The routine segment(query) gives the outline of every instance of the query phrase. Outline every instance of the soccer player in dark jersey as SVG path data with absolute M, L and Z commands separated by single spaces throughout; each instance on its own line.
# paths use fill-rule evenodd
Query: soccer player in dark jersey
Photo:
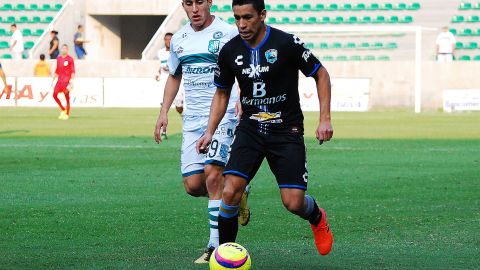
M 333 242 L 333 235 L 329 228 L 325 211 L 319 207 L 313 197 L 305 194 L 307 186 L 306 152 L 303 135 L 303 116 L 300 105 L 298 89 L 299 69 L 304 75 L 315 78 L 320 104 L 320 116 L 316 136 L 320 144 L 331 139 L 333 132 L 330 117 L 331 83 L 328 73 L 319 61 L 298 37 L 265 25 L 266 12 L 264 0 L 233 0 L 232 6 L 239 34 L 225 45 L 220 53 L 215 74 L 216 93 L 212 101 L 209 123 L 206 133 L 197 143 L 197 152 L 205 152 L 217 127 L 225 112 L 230 94 L 231 87 L 237 78 L 240 86 L 243 114 L 235 133 L 235 139 L 231 147 L 231 155 L 224 172 L 225 180 L 218 220 L 220 239 L 220 243 L 234 242 L 239 228 L 237 223 L 239 202 L 246 185 L 251 181 L 265 157 L 277 181 L 284 206 L 291 212 L 310 222 L 318 252 L 324 256 L 330 252 Z
M 61 113 L 58 119 L 64 120 L 68 120 L 70 115 L 70 91 L 72 87 L 72 81 L 75 75 L 75 70 L 74 61 L 72 57 L 68 53 L 68 45 L 64 44 L 61 49 L 61 54 L 57 58 L 57 65 L 54 76 L 54 82 L 57 77 L 58 79 L 56 83 L 54 89 L 53 97 L 61 109 Z M 59 92 L 65 94 L 66 103 L 66 107 L 64 107 L 58 97 Z

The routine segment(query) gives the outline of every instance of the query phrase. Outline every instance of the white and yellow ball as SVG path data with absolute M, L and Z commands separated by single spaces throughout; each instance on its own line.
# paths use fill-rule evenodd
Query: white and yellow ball
M 243 270 L 249 270 L 251 267 L 251 258 L 247 250 L 242 246 L 236 243 L 224 243 L 214 250 L 211 256 L 209 264 L 210 266 L 210 270 L 226 270 L 230 269 Z

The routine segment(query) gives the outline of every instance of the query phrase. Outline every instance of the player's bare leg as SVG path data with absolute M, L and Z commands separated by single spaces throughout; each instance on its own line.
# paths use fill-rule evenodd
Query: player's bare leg
M 186 193 L 194 197 L 204 197 L 208 196 L 208 194 L 205 183 L 205 174 L 201 173 L 202 174 L 196 174 L 189 176 L 183 178 L 183 182 Z
M 220 244 L 228 242 L 235 242 L 238 230 L 238 223 L 239 205 L 243 194 L 248 183 L 246 179 L 242 177 L 230 174 L 225 175 L 225 182 L 222 194 L 222 201 L 220 207 L 219 216 L 218 220 L 219 228 Z
M 315 244 L 318 251 L 321 255 L 327 255 L 330 251 L 333 244 L 333 235 L 329 227 L 327 217 L 323 208 L 319 208 L 313 197 L 306 195 L 304 190 L 300 189 L 293 189 L 285 188 L 280 190 L 283 204 L 290 212 L 297 215 L 310 222 L 312 230 L 314 234 Z

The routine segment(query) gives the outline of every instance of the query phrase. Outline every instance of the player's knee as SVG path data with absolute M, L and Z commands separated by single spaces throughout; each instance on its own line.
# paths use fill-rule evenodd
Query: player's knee
M 294 198 L 289 198 L 291 199 L 284 200 L 283 203 L 286 209 L 292 213 L 298 215 L 299 215 L 302 213 L 303 213 L 304 204 L 303 200 L 298 200 Z
M 204 186 L 199 183 L 194 182 L 187 179 L 184 179 L 184 186 L 186 193 L 194 197 L 201 197 L 206 195 L 206 191 L 204 187 Z
M 210 169 L 206 169 L 206 183 L 208 190 L 213 189 L 217 190 L 217 189 L 222 187 L 223 185 L 223 170 L 219 169 L 212 168 Z

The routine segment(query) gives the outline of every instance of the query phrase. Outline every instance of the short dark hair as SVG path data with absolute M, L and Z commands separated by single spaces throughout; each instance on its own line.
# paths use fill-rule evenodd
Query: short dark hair
M 232 7 L 238 5 L 240 6 L 245 5 L 251 4 L 258 13 L 259 15 L 264 9 L 265 11 L 265 4 L 264 0 L 233 0 L 232 3 Z
M 40 60 L 43 60 L 41 61 L 45 60 L 45 54 L 40 54 Z
M 67 44 L 63 44 L 62 47 L 64 47 L 64 46 L 68 48 L 68 45 Z
M 16 27 L 18 26 L 14 23 L 10 25 L 12 26 L 10 27 Z
M 77 29 L 83 28 L 83 25 L 78 25 Z
M 166 33 L 165 33 L 164 37 L 171 36 L 173 36 L 173 33 L 169 32 L 168 32 Z

